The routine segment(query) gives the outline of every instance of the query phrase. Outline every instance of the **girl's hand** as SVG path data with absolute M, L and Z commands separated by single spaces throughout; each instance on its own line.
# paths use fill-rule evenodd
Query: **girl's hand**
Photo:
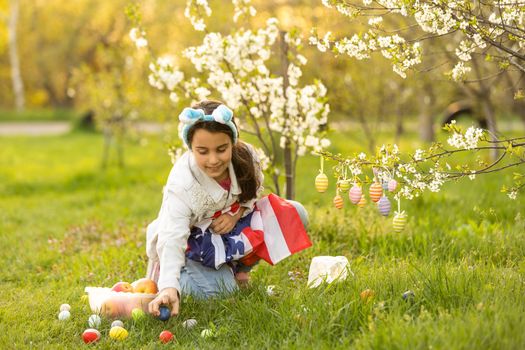
M 210 226 L 216 234 L 225 234 L 231 232 L 240 218 L 241 213 L 240 211 L 233 216 L 227 213 L 221 215 L 212 221 L 212 223 Z
M 171 306 L 171 316 L 176 316 L 179 312 L 179 297 L 178 292 L 176 288 L 164 288 L 158 295 L 155 299 L 150 302 L 148 306 L 149 313 L 156 317 L 160 316 L 159 307 L 162 305 Z

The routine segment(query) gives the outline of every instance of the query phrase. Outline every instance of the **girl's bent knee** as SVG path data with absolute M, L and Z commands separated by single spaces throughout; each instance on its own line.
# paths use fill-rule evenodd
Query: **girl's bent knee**
M 308 213 L 304 206 L 299 202 L 292 200 L 286 200 L 295 207 L 298 214 L 305 228 L 307 228 L 309 223 Z

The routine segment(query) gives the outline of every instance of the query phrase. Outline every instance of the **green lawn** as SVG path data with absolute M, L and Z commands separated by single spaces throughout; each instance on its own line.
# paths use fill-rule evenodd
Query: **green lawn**
M 341 212 L 332 208 L 333 182 L 328 193 L 317 194 L 312 185 L 320 163 L 317 158 L 307 157 L 298 166 L 297 199 L 305 204 L 310 213 L 310 234 L 315 246 L 273 267 L 261 262 L 254 270 L 252 286 L 229 298 L 205 301 L 183 300 L 180 316 L 165 324 L 152 318 L 138 323 L 124 321 L 131 336 L 121 343 L 108 338 L 110 320 L 104 319 L 101 328 L 102 340 L 92 348 L 150 349 L 162 348 L 157 336 L 164 329 L 172 330 L 177 340 L 176 348 L 330 349 L 334 348 L 381 349 L 517 349 L 525 347 L 525 307 L 523 302 L 525 263 L 525 208 L 522 197 L 512 202 L 498 190 L 510 174 L 500 174 L 446 185 L 442 192 L 425 196 L 403 205 L 409 216 L 407 228 L 401 233 L 393 233 L 391 219 L 381 217 L 371 205 L 361 209 L 347 204 Z M 146 145 L 126 144 L 127 166 L 123 171 L 115 167 L 99 170 L 103 138 L 97 134 L 73 133 L 65 136 L 0 138 L 0 260 L 4 265 L 0 272 L 0 349 L 37 348 L 55 349 L 84 347 L 81 337 L 91 313 L 86 302 L 81 300 L 86 286 L 110 286 L 120 280 L 134 281 L 145 274 L 145 225 L 156 217 L 161 198 L 161 190 L 171 166 L 164 143 L 157 137 L 149 137 Z M 310 259 L 317 255 L 345 255 L 350 261 L 354 276 L 340 283 L 309 290 L 306 285 Z M 359 136 L 335 135 L 333 150 L 345 153 L 357 151 L 364 142 Z M 57 314 L 61 303 L 72 304 L 72 318 L 67 322 L 57 321 Z M 199 333 L 211 323 L 221 330 L 216 338 L 203 340 Z M 374 289 L 375 297 L 367 303 L 360 300 L 359 293 L 366 288 Z M 198 319 L 198 326 L 189 332 L 180 323 L 190 317 Z M 416 297 L 411 301 L 402 300 L 402 292 L 413 289 Z M 404 149 L 416 147 L 415 137 L 411 136 L 401 145 Z M 279 293 L 273 297 L 266 294 L 266 285 L 276 285 Z

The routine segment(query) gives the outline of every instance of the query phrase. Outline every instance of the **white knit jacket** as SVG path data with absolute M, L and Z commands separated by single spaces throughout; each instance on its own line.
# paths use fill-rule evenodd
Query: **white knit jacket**
M 181 269 L 185 264 L 185 252 L 191 227 L 205 219 L 213 216 L 215 212 L 225 209 L 237 201 L 241 190 L 238 184 L 232 163 L 228 166 L 231 183 L 230 191 L 226 190 L 199 168 L 191 151 L 187 151 L 175 163 L 170 173 L 166 184 L 163 190 L 163 199 L 158 216 L 147 228 L 147 240 L 146 249 L 150 266 L 160 263 L 160 273 L 158 281 L 159 290 L 170 287 L 176 288 L 180 293 L 180 275 Z M 256 173 L 260 181 L 260 185 L 257 191 L 258 198 L 263 191 L 263 175 L 259 163 L 259 159 L 252 146 L 248 145 L 254 159 L 256 167 Z M 247 208 L 243 215 L 249 214 L 253 208 L 256 198 L 240 205 Z

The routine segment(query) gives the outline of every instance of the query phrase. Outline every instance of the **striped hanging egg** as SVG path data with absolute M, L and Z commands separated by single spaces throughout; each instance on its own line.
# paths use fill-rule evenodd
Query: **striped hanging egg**
M 360 199 L 358 203 L 356 204 L 361 208 L 363 208 L 366 204 L 366 202 L 365 195 L 363 194 Z
M 388 189 L 388 182 L 386 181 L 382 181 L 382 187 L 383 191 L 387 191 Z
M 404 211 L 402 212 L 396 212 L 396 214 L 393 219 L 393 227 L 394 231 L 399 233 L 399 232 L 403 231 L 407 221 L 407 218 L 405 213 Z
M 323 193 L 327 190 L 328 186 L 328 177 L 323 173 L 322 173 L 318 175 L 317 176 L 315 180 L 315 187 L 318 192 Z
M 382 195 L 383 191 L 382 192 L 382 187 L 379 183 L 375 182 L 370 186 L 369 191 L 370 197 L 372 201 L 377 202 L 379 201 Z
M 388 216 L 390 212 L 391 208 L 391 205 L 389 200 L 386 196 L 382 196 L 378 203 L 377 202 L 379 212 L 384 216 Z
M 338 209 L 342 209 L 344 204 L 344 203 L 343 199 L 341 195 L 338 194 L 334 197 L 333 202 L 334 206 Z
M 397 181 L 393 179 L 391 179 L 390 181 L 389 179 L 388 185 L 388 189 L 390 192 L 394 192 L 396 190 L 397 186 Z
M 358 204 L 361 199 L 362 195 L 362 192 L 361 187 L 355 184 L 354 185 L 350 190 L 349 193 L 349 197 L 350 201 L 354 204 Z
M 341 180 L 338 182 L 338 186 L 341 192 L 346 193 L 350 188 L 350 182 L 347 180 Z

